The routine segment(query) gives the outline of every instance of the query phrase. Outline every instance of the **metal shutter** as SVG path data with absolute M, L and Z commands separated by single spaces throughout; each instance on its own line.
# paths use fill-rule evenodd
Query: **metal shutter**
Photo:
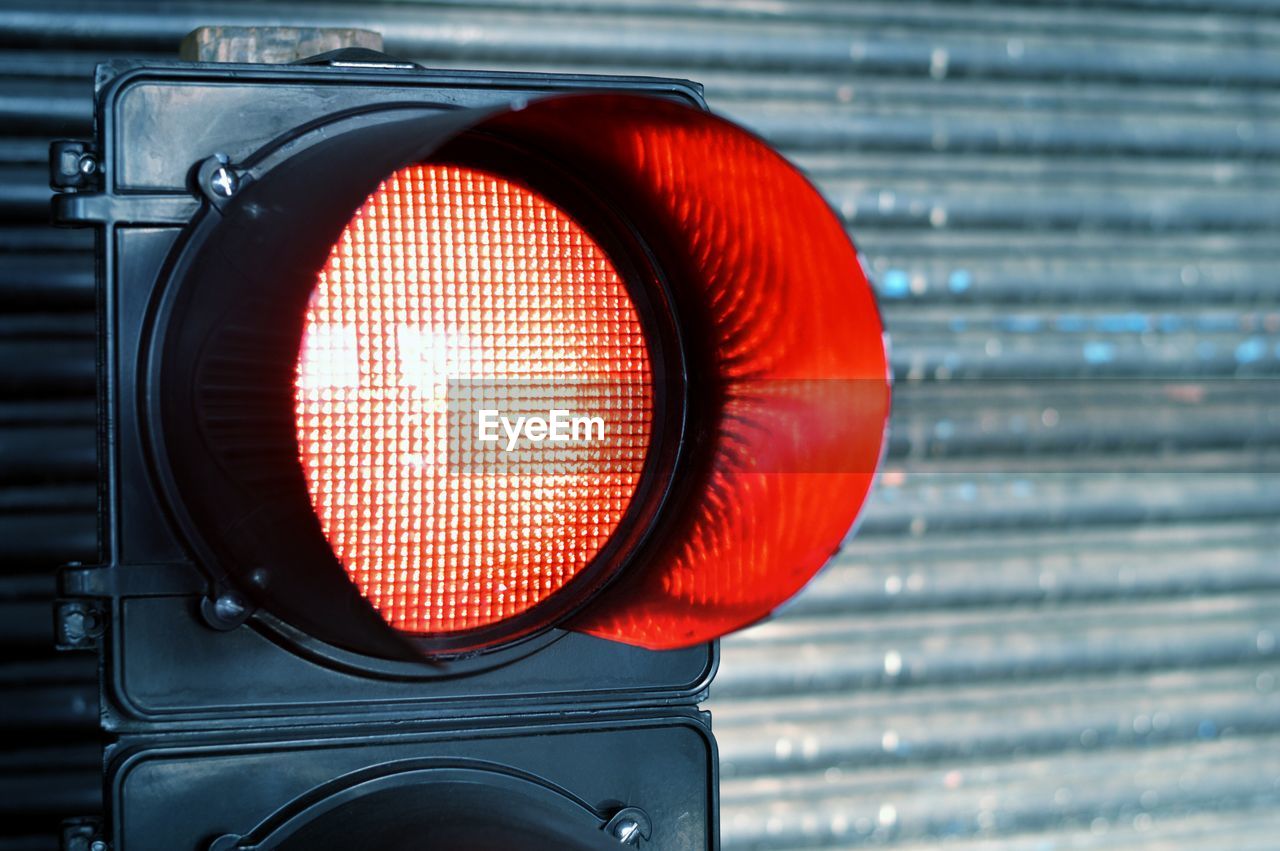
M 203 23 L 356 25 L 384 31 L 389 50 L 432 65 L 671 73 L 704 81 L 713 107 L 758 129 L 806 167 L 847 220 L 882 295 L 898 383 L 890 452 L 872 509 L 845 554 L 779 619 L 727 641 L 711 704 L 722 748 L 724 848 L 933 847 L 944 837 L 949 848 L 1274 848 L 1280 831 L 1280 662 L 1280 14 L 1271 0 L 1086 0 L 1076 3 L 595 0 L 357 4 L 275 3 L 43 3 L 0 4 L 0 675 L 0 832 L 0 848 L 53 848 L 56 819 L 98 807 L 93 661 L 48 653 L 53 564 L 95 558 L 93 276 L 90 234 L 47 228 L 46 140 L 88 134 L 92 64 L 111 55 L 171 54 L 184 33 Z

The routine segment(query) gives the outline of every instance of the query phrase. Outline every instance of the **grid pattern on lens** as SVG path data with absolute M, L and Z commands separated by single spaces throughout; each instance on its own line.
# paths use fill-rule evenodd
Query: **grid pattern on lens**
M 527 188 L 486 171 L 448 165 L 418 165 L 396 172 L 372 194 L 336 242 L 310 302 L 299 360 L 295 402 L 299 449 L 312 504 L 331 547 L 361 592 L 393 627 L 417 634 L 449 633 L 489 625 L 523 612 L 558 591 L 593 560 L 620 524 L 638 486 L 652 428 L 652 370 L 640 317 L 617 271 L 599 245 L 567 214 Z M 512 439 L 508 430 L 523 416 L 554 420 L 554 410 L 571 419 L 554 441 L 532 426 Z

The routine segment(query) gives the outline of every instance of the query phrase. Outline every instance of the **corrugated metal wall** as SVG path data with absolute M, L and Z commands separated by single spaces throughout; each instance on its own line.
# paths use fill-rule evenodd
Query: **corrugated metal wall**
M 808 169 L 848 221 L 883 297 L 898 384 L 890 457 L 861 532 L 834 566 L 779 619 L 727 641 L 712 700 L 722 751 L 725 849 L 857 847 L 1043 849 L 1076 848 L 1277 849 L 1280 840 L 1280 336 L 1280 5 L 1270 0 L 1088 0 L 1079 3 L 576 0 L 336 5 L 310 3 L 123 4 L 50 1 L 0 6 L 0 639 L 0 832 L 30 840 L 0 840 L 0 848 L 48 847 L 55 817 L 96 807 L 92 662 L 48 654 L 50 564 L 93 556 L 92 260 L 89 234 L 46 228 L 45 147 L 50 136 L 88 134 L 92 64 L 113 55 L 171 55 L 182 34 L 202 23 L 343 24 L 383 30 L 390 50 L 432 65 L 669 73 L 704 80 L 713 107 L 760 130 Z

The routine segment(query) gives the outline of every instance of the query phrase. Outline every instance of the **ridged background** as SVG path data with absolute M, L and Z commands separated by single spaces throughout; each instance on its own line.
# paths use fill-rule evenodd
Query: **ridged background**
M 356 25 L 383 31 L 390 51 L 434 66 L 675 74 L 705 82 L 712 107 L 760 131 L 808 170 L 848 222 L 882 298 L 898 384 L 889 458 L 860 532 L 836 563 L 777 620 L 727 640 L 711 703 L 723 756 L 723 836 L 725 849 L 909 848 L 994 849 L 1277 849 L 1280 840 L 1280 263 L 1280 4 L 1267 0 L 1124 0 L 1070 3 L 567 0 L 466 3 L 44 3 L 0 4 L 0 732 L 0 849 L 53 848 L 57 819 L 99 809 L 93 660 L 50 654 L 52 565 L 94 556 L 93 266 L 90 233 L 47 227 L 47 140 L 89 135 L 92 66 L 110 56 L 172 56 L 182 35 L 200 24 Z

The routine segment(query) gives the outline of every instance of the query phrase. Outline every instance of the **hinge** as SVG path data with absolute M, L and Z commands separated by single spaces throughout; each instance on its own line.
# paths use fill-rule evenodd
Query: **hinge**
M 102 193 L 104 164 L 99 151 L 89 142 L 74 140 L 54 140 L 50 146 L 50 186 L 55 192 L 52 201 L 52 216 L 55 224 L 66 225 L 92 224 L 110 222 L 120 224 L 147 225 L 186 224 L 199 209 L 200 201 L 186 194 L 143 194 L 131 195 Z
M 96 649 L 107 628 L 111 609 L 109 600 L 122 597 L 179 596 L 204 595 L 207 584 L 189 564 L 153 564 L 131 565 L 125 568 L 112 565 L 84 565 L 73 563 L 62 567 L 58 573 L 58 596 L 54 608 L 55 645 L 58 650 L 77 650 Z

